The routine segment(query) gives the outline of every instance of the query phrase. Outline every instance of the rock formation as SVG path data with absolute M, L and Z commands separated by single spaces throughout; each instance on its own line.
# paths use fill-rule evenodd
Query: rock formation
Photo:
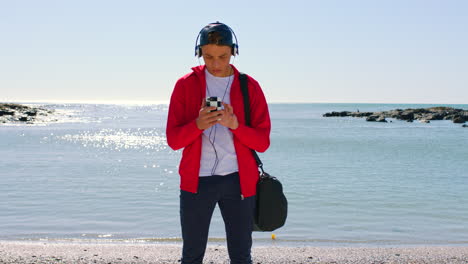
M 36 120 L 53 113 L 55 111 L 37 107 L 30 107 L 25 105 L 10 103 L 0 103 L 0 123 L 22 123 L 33 124 Z
M 430 123 L 431 120 L 451 120 L 455 123 L 464 123 L 468 121 L 468 110 L 458 109 L 453 108 L 449 107 L 429 107 L 431 108 L 403 109 L 397 109 L 388 111 L 374 112 L 352 112 L 348 111 L 336 112 L 327 113 L 322 116 L 327 117 L 366 117 L 366 121 L 383 122 L 387 122 L 386 118 L 393 118 L 409 122 L 413 122 L 414 120 L 418 120 L 424 123 Z

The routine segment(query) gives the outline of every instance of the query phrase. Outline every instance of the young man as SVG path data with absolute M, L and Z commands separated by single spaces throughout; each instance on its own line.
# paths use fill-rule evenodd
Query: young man
M 201 30 L 198 36 L 200 43 L 196 47 L 196 55 L 203 58 L 205 65 L 192 68 L 192 72 L 184 76 L 177 81 L 171 97 L 169 108 L 166 132 L 168 145 L 174 150 L 183 149 L 179 170 L 181 179 L 180 190 L 180 214 L 183 242 L 182 263 L 202 263 L 207 243 L 210 222 L 214 208 L 218 203 L 225 225 L 228 250 L 231 263 L 252 263 L 251 254 L 253 217 L 255 206 L 256 185 L 259 178 L 258 168 L 250 148 L 263 153 L 269 147 L 270 121 L 268 107 L 263 93 L 257 81 L 248 75 L 248 86 L 251 114 L 251 126 L 245 124 L 244 104 L 239 79 L 239 72 L 230 62 L 231 56 L 238 54 L 238 44 L 233 42 L 233 30 L 225 24 L 217 22 L 208 25 Z M 221 100 L 223 109 L 219 110 L 214 106 L 206 106 L 207 97 Z

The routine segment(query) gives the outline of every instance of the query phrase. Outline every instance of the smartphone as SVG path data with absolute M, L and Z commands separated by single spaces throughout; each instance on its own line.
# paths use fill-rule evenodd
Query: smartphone
M 217 111 L 222 109 L 222 103 L 221 98 L 217 97 L 207 97 L 206 100 L 206 106 L 209 107 L 217 107 L 215 108 L 217 109 L 209 111 L 212 112 Z

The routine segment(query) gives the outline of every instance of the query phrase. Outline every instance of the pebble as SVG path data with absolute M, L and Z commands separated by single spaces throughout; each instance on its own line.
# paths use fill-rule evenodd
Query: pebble
M 133 263 L 137 264 L 148 263 L 156 264 L 163 263 L 180 263 L 181 244 L 133 244 L 129 243 L 112 244 L 56 243 L 43 243 L 6 241 L 8 242 L 0 242 L 0 264 L 53 263 L 96 263 L 100 264 L 121 263 Z M 318 264 L 329 264 L 333 263 L 346 264 L 393 263 L 398 264 L 409 263 L 442 264 L 451 263 L 455 264 L 468 263 L 468 246 L 439 247 L 435 246 L 403 247 L 372 247 L 368 248 L 360 247 L 302 247 L 254 246 L 252 250 L 253 263 L 266 264 L 272 263 L 285 264 L 291 263 Z M 226 247 L 219 245 L 209 245 L 204 259 L 204 263 L 230 263 Z M 86 249 L 97 253 L 92 255 L 85 254 Z

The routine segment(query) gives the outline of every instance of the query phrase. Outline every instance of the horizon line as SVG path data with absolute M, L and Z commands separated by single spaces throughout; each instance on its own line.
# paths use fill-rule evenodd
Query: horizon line
M 58 103 L 75 104 L 112 104 L 135 105 L 168 105 L 170 100 L 69 100 L 63 99 L 65 100 L 0 100 L 0 103 L 21 103 L 25 104 L 32 103 L 54 104 Z M 273 104 L 386 104 L 415 105 L 468 105 L 468 103 L 440 103 L 426 102 L 422 103 L 408 102 L 358 102 L 336 101 L 270 101 L 266 103 Z

